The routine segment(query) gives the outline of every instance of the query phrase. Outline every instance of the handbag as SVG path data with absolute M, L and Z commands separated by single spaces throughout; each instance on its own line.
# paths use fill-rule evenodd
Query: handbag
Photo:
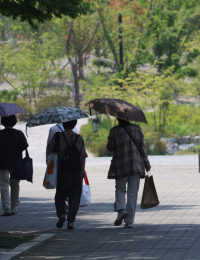
M 88 179 L 86 172 L 85 173 L 85 178 L 84 176 L 85 185 L 82 186 L 82 191 L 81 195 L 80 204 L 79 206 L 81 207 L 85 207 L 90 205 L 91 201 L 91 196 L 90 187 Z
M 58 159 L 58 155 L 52 153 L 51 152 L 48 164 L 46 170 L 43 185 L 46 189 L 55 189 L 57 185 L 57 167 Z
M 58 168 L 57 170 L 58 162 L 58 155 L 60 143 L 60 138 L 59 133 L 56 133 L 55 141 L 55 145 L 54 148 L 53 153 L 50 154 L 50 157 L 47 166 L 44 178 L 43 185 L 46 189 L 55 189 L 57 185 L 57 180 Z
M 156 207 L 159 203 L 158 197 L 155 186 L 152 174 L 151 176 L 146 175 L 145 180 L 144 187 L 143 191 L 141 203 L 140 208 L 142 209 L 146 209 Z
M 18 158 L 16 163 L 14 169 L 13 173 L 11 175 L 11 179 L 22 180 L 27 180 L 29 182 L 34 182 L 32 181 L 33 175 L 33 165 L 32 160 L 29 156 L 28 150 L 26 148 L 26 155 L 24 159 L 21 152 L 21 154 Z

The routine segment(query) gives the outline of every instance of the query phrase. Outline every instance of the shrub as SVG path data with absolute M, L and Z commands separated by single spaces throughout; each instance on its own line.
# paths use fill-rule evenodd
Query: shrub
M 69 96 L 65 96 L 56 94 L 48 96 L 40 99 L 35 105 L 36 114 L 37 113 L 43 111 L 45 109 L 47 109 L 52 107 L 65 106 L 73 106 L 73 102 L 70 98 Z
M 157 155 L 165 155 L 167 152 L 167 145 L 165 141 L 161 140 L 155 140 L 154 143 L 154 148 L 156 152 Z
M 93 153 L 94 153 L 95 156 L 99 157 L 112 156 L 112 153 L 108 152 L 106 148 L 106 147 L 108 140 L 109 131 L 112 127 L 113 125 L 112 120 L 108 118 L 103 118 L 105 119 L 101 120 L 99 128 L 99 132 L 95 133 L 93 133 L 93 127 L 92 120 L 90 119 L 88 124 L 81 127 L 80 134 L 83 136 L 86 148 L 88 150 Z
M 20 120 L 28 120 L 30 117 L 31 116 L 34 114 L 34 106 L 33 108 L 32 104 L 26 104 L 28 103 L 24 100 L 26 99 L 20 98 L 22 99 L 17 99 L 14 103 L 21 107 L 25 112 L 26 113 L 17 114 L 17 118 Z
M 188 135 L 191 135 L 192 131 L 192 127 L 190 125 L 186 124 L 182 124 L 178 125 L 179 124 L 175 124 L 173 125 L 169 125 L 168 128 L 170 131 L 180 137 Z
M 153 140 L 149 138 L 145 138 L 145 141 L 147 150 L 147 154 L 150 155 L 163 155 L 167 154 L 167 146 L 166 142 L 165 142 L 162 140 Z M 151 147 L 153 144 L 153 150 Z
M 0 91 L 0 102 L 6 103 L 6 102 L 10 103 L 8 102 L 12 102 L 16 101 L 18 95 L 18 91 L 14 90 L 9 91 L 7 90 L 4 90 Z

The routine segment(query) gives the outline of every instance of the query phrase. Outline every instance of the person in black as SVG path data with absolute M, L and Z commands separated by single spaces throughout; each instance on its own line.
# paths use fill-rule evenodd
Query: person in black
M 16 115 L 1 118 L 1 124 L 6 128 L 0 131 L 0 178 L 1 196 L 2 204 L 4 212 L 3 216 L 10 216 L 18 212 L 15 207 L 19 205 L 19 180 L 11 179 L 9 178 L 12 173 L 16 163 L 18 157 L 21 155 L 22 151 L 27 149 L 28 145 L 26 138 L 22 131 L 17 130 L 13 128 L 17 122 Z M 10 202 L 9 189 L 9 184 L 11 188 L 11 200 Z
M 84 142 L 82 136 L 76 134 L 71 130 L 77 125 L 77 120 L 62 123 L 65 131 L 56 133 L 55 134 L 49 143 L 47 147 L 47 154 L 55 152 L 58 156 L 58 169 L 57 184 L 55 198 L 55 203 L 57 214 L 59 220 L 56 225 L 58 228 L 62 228 L 65 221 L 65 202 L 68 197 L 69 208 L 67 217 L 68 225 L 68 229 L 74 229 L 73 223 L 75 220 L 77 212 L 79 207 L 82 189 L 82 183 L 84 175 L 85 169 L 85 161 L 88 156 L 85 150 Z

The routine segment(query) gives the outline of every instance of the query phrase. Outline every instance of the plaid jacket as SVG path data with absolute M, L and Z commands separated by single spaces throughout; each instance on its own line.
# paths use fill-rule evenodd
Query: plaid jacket
M 135 173 L 140 173 L 141 178 L 145 178 L 145 166 L 149 168 L 151 167 L 148 159 L 144 137 L 143 133 L 140 127 L 134 124 L 129 124 L 131 125 L 125 126 L 135 140 L 141 150 L 142 158 L 137 148 L 124 129 L 120 126 L 116 126 L 111 129 L 108 139 L 107 150 L 111 152 L 114 152 L 110 167 L 108 174 L 108 179 L 117 179 L 125 177 L 131 175 Z

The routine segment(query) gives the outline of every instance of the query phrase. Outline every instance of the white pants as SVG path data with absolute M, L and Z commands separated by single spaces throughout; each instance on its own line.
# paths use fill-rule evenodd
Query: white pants
M 19 180 L 12 179 L 8 178 L 10 177 L 10 173 L 12 173 L 12 170 L 0 170 L 0 179 L 1 197 L 3 210 L 9 209 L 12 207 L 18 206 L 19 204 Z M 11 200 L 10 202 L 9 189 L 9 184 L 11 188 Z
M 137 200 L 138 193 L 140 180 L 140 175 L 138 174 L 134 174 L 123 178 L 117 179 L 116 180 L 116 189 L 115 193 L 116 199 L 116 210 L 120 210 L 125 209 L 128 213 L 128 217 L 124 220 L 125 222 L 134 223 L 134 219 L 135 215 Z M 127 195 L 127 206 L 125 201 L 126 185 L 128 182 Z

